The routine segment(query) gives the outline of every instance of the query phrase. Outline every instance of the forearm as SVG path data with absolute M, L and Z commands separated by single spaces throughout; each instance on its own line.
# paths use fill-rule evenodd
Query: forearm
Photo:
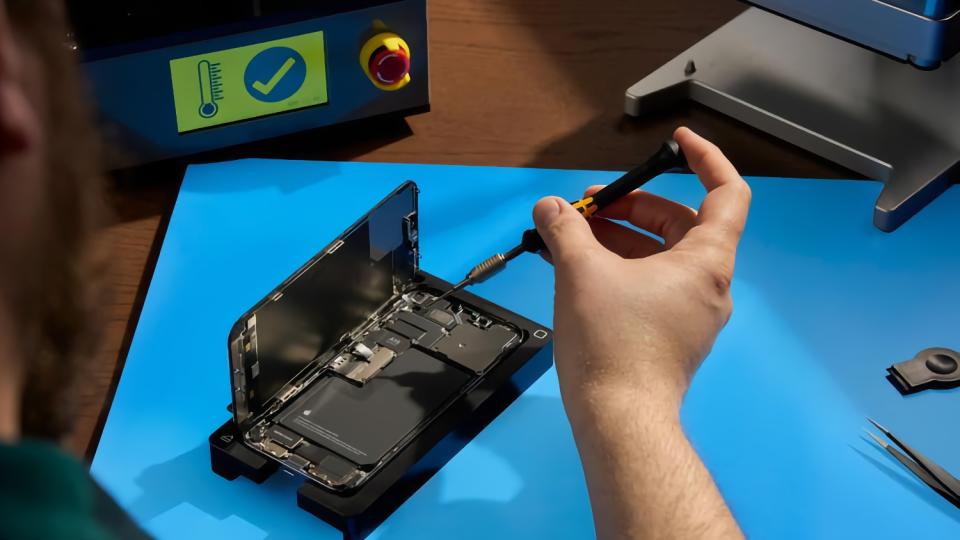
M 573 392 L 565 398 L 586 475 L 598 538 L 605 540 L 619 538 L 742 538 L 741 533 L 709 473 L 682 432 L 677 404 L 658 400 L 651 403 L 641 391 L 627 391 L 599 393 Z
M 680 403 L 688 384 L 733 311 L 730 290 L 738 243 L 746 221 L 751 196 L 749 187 L 717 147 L 683 127 L 673 135 L 707 192 L 698 211 L 639 189 L 607 207 L 589 221 L 561 198 L 542 199 L 534 209 L 534 220 L 555 268 L 555 358 L 564 404 L 573 428 L 589 488 L 598 536 L 603 540 L 618 538 L 739 538 L 743 536 L 712 479 L 684 435 L 679 420 Z M 591 197 L 601 188 L 593 187 L 584 196 Z

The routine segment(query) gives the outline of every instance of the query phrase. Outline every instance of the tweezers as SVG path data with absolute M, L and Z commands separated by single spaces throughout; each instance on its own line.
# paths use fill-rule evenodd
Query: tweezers
M 960 481 L 928 458 L 901 441 L 888 430 L 872 419 L 866 419 L 898 447 L 903 451 L 901 452 L 870 431 L 865 430 L 868 435 L 880 446 L 921 480 L 956 507 L 960 509 Z

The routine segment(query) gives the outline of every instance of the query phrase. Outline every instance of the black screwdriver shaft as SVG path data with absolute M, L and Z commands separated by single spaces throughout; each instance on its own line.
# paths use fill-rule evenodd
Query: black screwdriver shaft
M 612 183 L 606 186 L 590 197 L 571 203 L 581 214 L 588 218 L 642 186 L 657 176 L 671 169 L 686 166 L 686 160 L 678 144 L 670 139 L 662 145 L 658 152 L 644 163 L 629 171 Z M 535 253 L 545 250 L 545 245 L 538 231 L 534 228 L 524 231 L 520 244 L 505 253 L 494 255 L 473 268 L 461 282 L 439 297 L 436 301 L 446 298 L 469 285 L 485 281 L 505 268 L 507 263 L 526 252 Z

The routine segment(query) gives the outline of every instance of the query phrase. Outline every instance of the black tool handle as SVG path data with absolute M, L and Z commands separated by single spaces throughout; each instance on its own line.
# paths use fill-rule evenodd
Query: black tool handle
M 687 167 L 686 159 L 678 143 L 673 140 L 668 140 L 661 147 L 659 151 L 644 163 L 632 169 L 615 181 L 599 191 L 593 197 L 570 203 L 585 216 L 589 217 L 642 186 L 654 178 L 671 169 L 681 167 Z M 536 229 L 529 229 L 523 233 L 521 245 L 524 251 L 534 253 L 545 249 L 545 245 L 541 237 Z
M 644 163 L 627 172 L 617 180 L 602 189 L 593 195 L 593 203 L 596 207 L 596 211 L 601 210 L 637 189 L 659 175 L 673 168 L 686 166 L 686 160 L 678 144 L 673 139 L 663 143 L 659 151 Z

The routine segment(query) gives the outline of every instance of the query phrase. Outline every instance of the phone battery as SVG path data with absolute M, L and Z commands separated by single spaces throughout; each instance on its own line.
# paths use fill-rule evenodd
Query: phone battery
M 471 377 L 458 369 L 415 349 L 410 349 L 401 354 L 376 377 L 360 387 L 333 375 L 319 381 L 279 415 L 278 422 L 311 442 L 321 445 L 361 466 L 370 466 L 380 461 L 385 455 L 464 387 Z

